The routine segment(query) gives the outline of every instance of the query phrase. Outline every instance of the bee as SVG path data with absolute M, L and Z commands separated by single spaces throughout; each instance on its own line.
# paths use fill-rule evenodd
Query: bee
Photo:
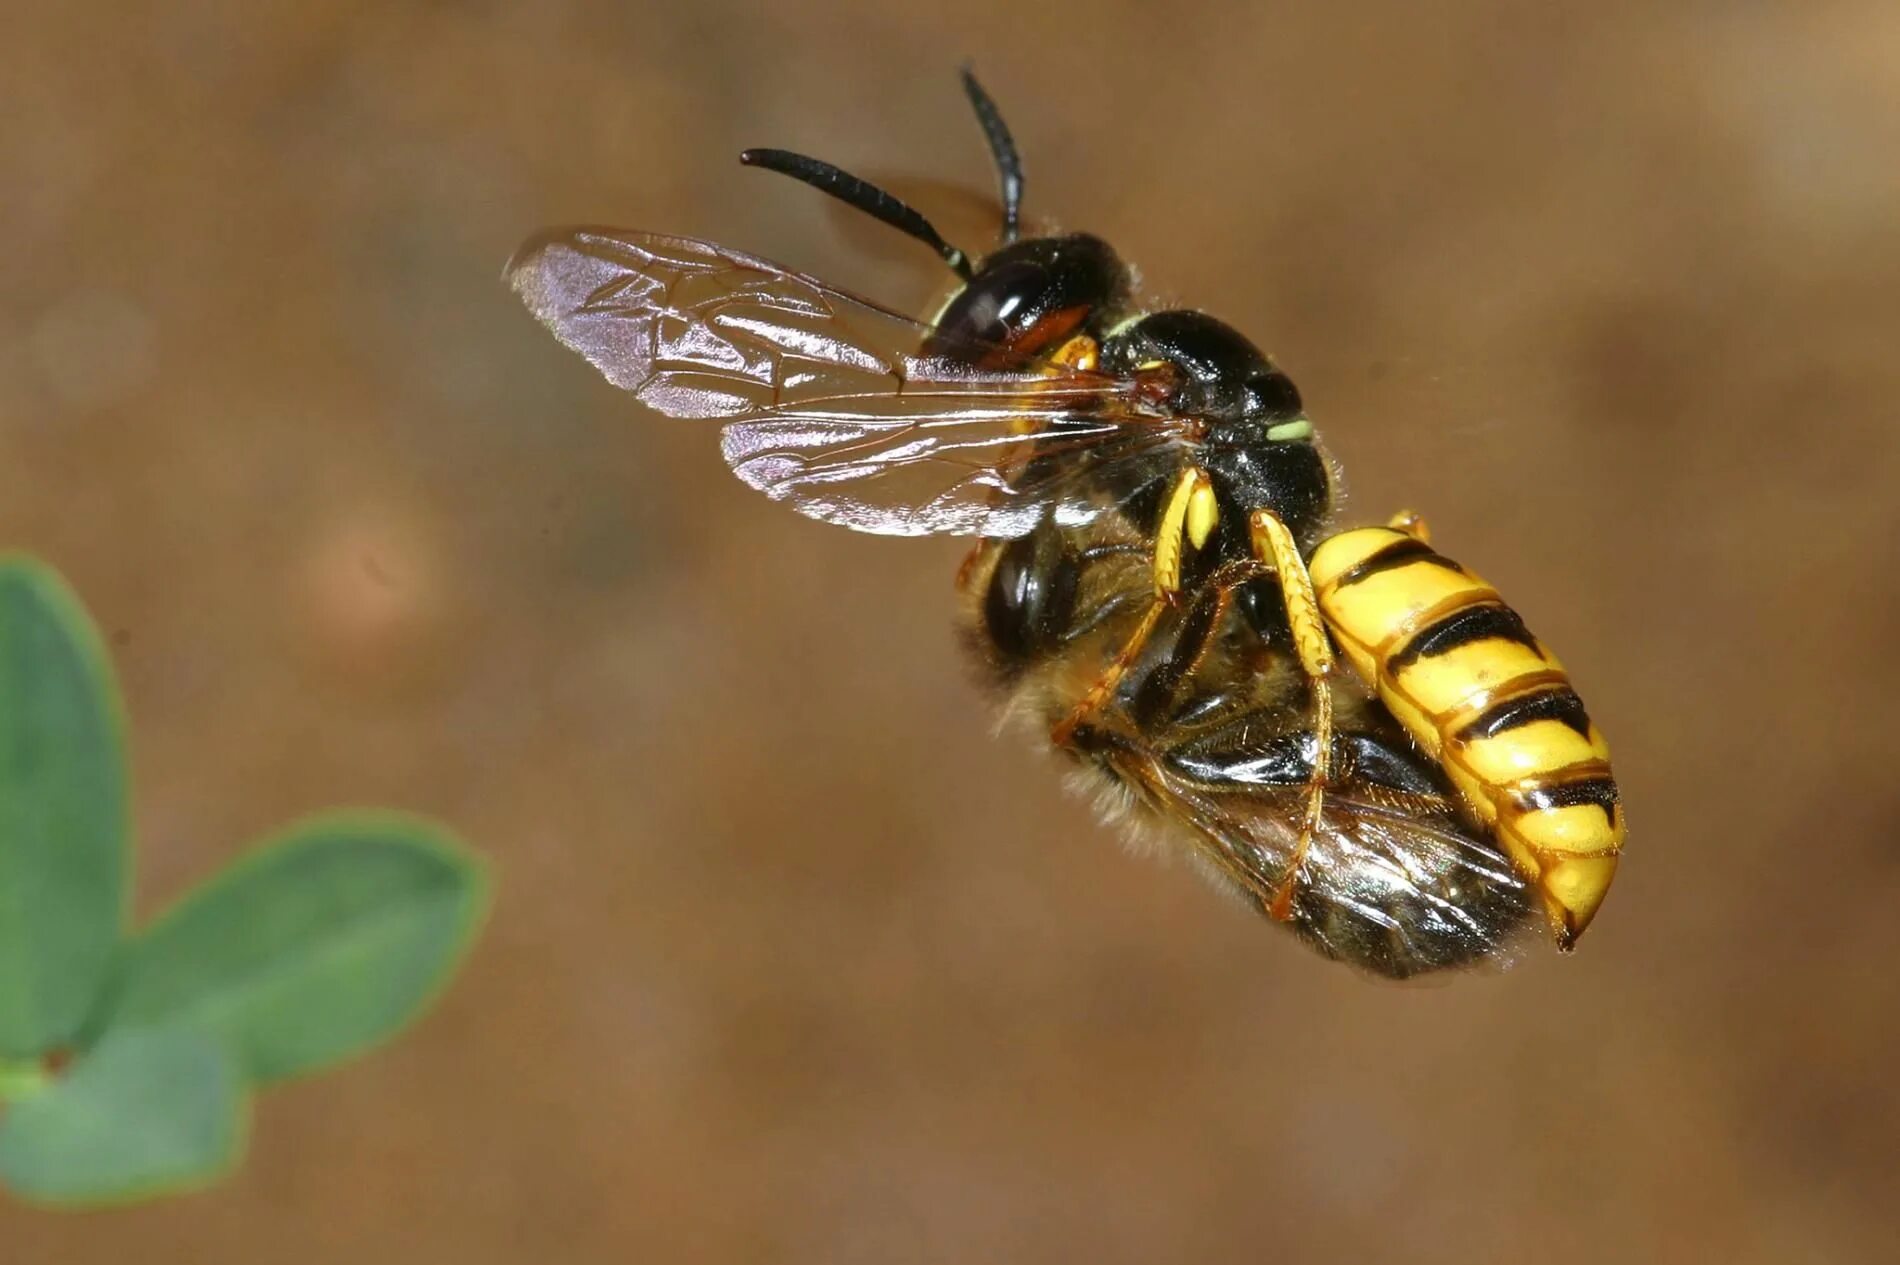
M 997 248 L 974 260 L 897 197 L 828 163 L 780 149 L 748 149 L 740 161 L 799 179 L 931 247 L 956 275 L 955 289 L 932 321 L 915 320 L 763 259 L 700 240 L 610 229 L 564 228 L 531 238 L 508 265 L 505 278 L 556 337 L 648 407 L 668 416 L 722 421 L 722 456 L 741 481 L 809 517 L 867 533 L 976 537 L 957 579 L 963 634 L 1010 715 L 1071 761 L 1079 779 L 1136 832 L 1169 842 L 1326 957 L 1395 979 L 1510 957 L 1542 927 L 1566 950 L 1590 923 L 1613 877 L 1625 824 L 1604 741 L 1557 662 L 1488 584 L 1433 549 L 1423 520 L 1403 513 L 1384 526 L 1334 531 L 1335 475 L 1292 379 L 1236 329 L 1198 310 L 1143 310 L 1127 267 L 1105 241 L 1085 233 L 1022 234 L 1023 172 L 1015 144 L 992 99 L 966 69 L 962 80 L 999 173 L 1002 221 Z

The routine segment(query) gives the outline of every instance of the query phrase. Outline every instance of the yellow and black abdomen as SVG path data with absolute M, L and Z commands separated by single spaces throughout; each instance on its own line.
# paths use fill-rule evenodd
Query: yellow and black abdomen
M 1308 564 L 1323 618 L 1356 671 L 1417 742 L 1440 764 L 1471 809 L 1541 892 L 1559 944 L 1567 949 L 1589 924 L 1612 881 L 1626 828 L 1606 743 L 1559 665 L 1490 586 L 1404 531 L 1368 527 L 1335 535 L 1316 548 Z

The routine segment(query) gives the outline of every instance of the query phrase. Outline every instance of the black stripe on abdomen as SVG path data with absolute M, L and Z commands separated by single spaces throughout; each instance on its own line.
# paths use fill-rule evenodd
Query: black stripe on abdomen
M 1454 736 L 1457 741 L 1471 741 L 1490 738 L 1508 730 L 1540 720 L 1558 720 L 1587 738 L 1591 727 L 1590 719 L 1579 697 L 1568 684 L 1546 686 L 1493 704 Z
M 1424 542 L 1408 536 L 1392 541 L 1341 574 L 1334 584 L 1335 589 L 1348 587 L 1372 576 L 1416 561 L 1438 566 L 1463 574 L 1463 569 L 1455 562 L 1438 554 Z
M 1613 778 L 1605 773 L 1568 781 L 1536 786 L 1519 792 L 1517 802 L 1524 811 L 1538 811 L 1594 804 L 1602 809 L 1607 819 L 1613 824 L 1616 806 L 1621 796 Z
M 1488 603 L 1463 608 L 1443 617 L 1417 632 L 1388 662 L 1388 670 L 1395 674 L 1419 659 L 1443 654 L 1461 646 L 1484 640 L 1499 639 L 1537 649 L 1537 643 L 1516 613 L 1504 605 Z

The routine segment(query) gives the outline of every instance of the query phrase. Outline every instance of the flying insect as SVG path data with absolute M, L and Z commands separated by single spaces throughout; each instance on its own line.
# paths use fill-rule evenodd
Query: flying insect
M 1389 978 L 1508 959 L 1541 929 L 1568 950 L 1594 917 L 1614 873 L 1626 826 L 1605 743 L 1558 663 L 1489 585 L 1433 549 L 1417 515 L 1340 533 L 1332 522 L 1336 477 L 1292 379 L 1236 329 L 1198 310 L 1143 310 L 1127 267 L 1104 240 L 1079 232 L 1024 236 L 1018 150 L 993 101 L 966 69 L 963 82 L 1000 174 L 1002 221 L 999 245 L 979 260 L 950 245 L 916 209 L 833 165 L 781 149 L 746 150 L 740 161 L 797 178 L 925 243 L 956 273 L 957 288 L 933 320 L 915 320 L 753 255 L 689 238 L 602 228 L 555 229 L 530 239 L 507 266 L 506 279 L 557 338 L 650 408 L 668 416 L 720 421 L 723 458 L 740 480 L 810 517 L 868 533 L 976 537 L 958 576 L 963 634 L 1010 715 L 1069 759 L 1112 816 L 1180 848 L 1247 901 L 1328 957 Z

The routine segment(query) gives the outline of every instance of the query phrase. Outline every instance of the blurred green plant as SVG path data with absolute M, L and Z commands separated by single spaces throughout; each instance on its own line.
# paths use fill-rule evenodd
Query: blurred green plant
M 425 820 L 385 811 L 332 811 L 306 818 L 264 841 L 139 933 L 127 930 L 132 853 L 123 709 L 97 629 L 58 573 L 32 558 L 0 556 L 0 1187 L 48 1206 L 116 1203 L 199 1188 L 229 1172 L 244 1152 L 252 1089 L 338 1064 L 389 1039 L 423 1011 L 463 960 L 488 904 L 488 880 L 478 860 L 445 830 Z

